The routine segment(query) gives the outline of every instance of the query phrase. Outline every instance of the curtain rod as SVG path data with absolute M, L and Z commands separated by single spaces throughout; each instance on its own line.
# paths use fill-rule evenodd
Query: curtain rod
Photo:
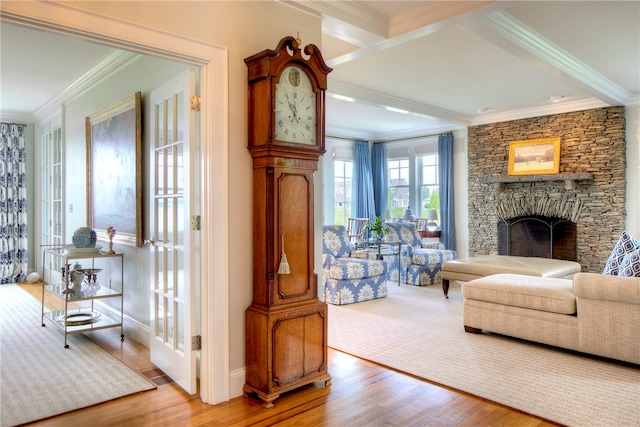
M 434 134 L 422 135 L 410 137 L 401 138 L 384 140 L 376 141 L 374 141 L 374 144 L 383 143 L 393 142 L 408 141 L 412 140 L 425 138 L 438 136 L 450 134 L 453 135 L 453 132 L 449 131 L 451 132 L 446 132 Z
M 25 123 L 3 122 L 0 122 L 0 124 L 13 125 L 19 125 L 27 127 L 29 125 Z
M 325 140 L 326 138 L 337 139 L 349 141 L 354 141 L 359 140 L 354 138 L 342 137 L 329 135 L 325 135 Z
M 382 140 L 377 141 L 373 141 L 374 144 L 383 143 L 393 142 L 408 141 L 412 140 L 425 138 L 449 134 L 453 135 L 453 132 L 449 131 L 449 132 L 438 133 L 436 134 L 422 135 L 410 137 L 394 139 Z M 325 138 L 337 139 L 349 141 L 353 141 L 354 142 L 362 139 L 343 137 L 329 135 L 325 135 Z

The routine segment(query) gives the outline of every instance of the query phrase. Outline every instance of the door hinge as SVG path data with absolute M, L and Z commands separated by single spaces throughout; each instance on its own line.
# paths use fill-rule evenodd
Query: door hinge
M 201 336 L 199 335 L 197 335 L 192 337 L 192 351 L 201 350 Z
M 201 229 L 201 225 L 200 216 L 198 215 L 193 215 L 191 218 L 191 229 L 197 231 L 198 231 Z
M 201 97 L 199 96 L 191 96 L 191 110 L 196 111 L 200 111 L 201 105 Z

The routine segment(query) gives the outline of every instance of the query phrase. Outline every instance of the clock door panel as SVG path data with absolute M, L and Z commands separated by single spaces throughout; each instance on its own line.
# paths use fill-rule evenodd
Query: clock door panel
M 309 235 L 313 231 L 312 214 L 313 204 L 311 198 L 313 182 L 312 172 L 297 171 L 293 172 L 283 172 L 278 178 L 278 227 L 281 245 L 284 240 L 284 248 L 290 269 L 290 274 L 278 274 L 277 279 L 277 284 L 274 288 L 275 293 L 272 297 L 273 304 L 280 304 L 315 298 L 317 294 L 313 271 L 313 236 Z
M 296 381 L 302 378 L 323 373 L 326 369 L 325 335 L 326 323 L 326 306 L 318 310 L 295 317 L 283 318 L 274 322 L 273 331 L 273 382 L 279 386 L 285 386 L 289 383 Z

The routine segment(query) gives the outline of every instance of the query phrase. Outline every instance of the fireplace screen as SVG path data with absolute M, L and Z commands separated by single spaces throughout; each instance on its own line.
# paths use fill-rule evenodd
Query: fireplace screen
M 523 216 L 504 220 L 500 220 L 498 224 L 498 254 L 503 255 L 538 257 L 577 261 L 577 237 L 576 224 L 570 221 L 558 218 L 541 216 Z

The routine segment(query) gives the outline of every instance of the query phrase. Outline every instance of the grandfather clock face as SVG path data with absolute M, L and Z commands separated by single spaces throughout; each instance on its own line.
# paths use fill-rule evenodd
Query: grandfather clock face
M 311 145 L 316 145 L 317 130 L 316 95 L 308 75 L 302 68 L 292 65 L 284 69 L 276 86 L 274 123 L 275 133 L 275 139 L 279 141 Z

